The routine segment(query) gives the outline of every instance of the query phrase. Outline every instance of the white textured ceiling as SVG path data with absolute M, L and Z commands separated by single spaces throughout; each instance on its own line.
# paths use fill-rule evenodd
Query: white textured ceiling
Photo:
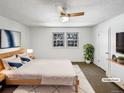
M 116 16 L 122 13 L 124 13 L 124 0 L 0 0 L 0 15 L 14 20 L 28 26 L 62 26 L 73 26 L 71 27 L 78 26 L 91 26 L 99 23 L 108 19 Z M 66 7 L 66 11 L 69 12 L 74 12 L 83 11 L 85 12 L 85 16 L 75 17 L 71 17 L 69 22 L 65 23 L 61 23 L 59 19 L 59 12 L 57 9 L 58 6 L 62 6 Z

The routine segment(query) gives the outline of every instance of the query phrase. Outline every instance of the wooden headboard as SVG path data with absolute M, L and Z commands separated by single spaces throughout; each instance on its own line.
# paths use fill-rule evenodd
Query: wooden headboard
M 22 48 L 21 49 L 14 51 L 3 53 L 0 54 L 0 72 L 3 68 L 4 70 L 4 67 L 1 59 L 13 56 L 13 55 L 20 54 L 24 53 L 26 50 L 27 49 Z

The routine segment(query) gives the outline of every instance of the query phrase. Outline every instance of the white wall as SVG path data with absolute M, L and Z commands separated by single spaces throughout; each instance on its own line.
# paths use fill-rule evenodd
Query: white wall
M 27 48 L 30 47 L 30 42 L 29 29 L 25 26 L 21 24 L 11 20 L 4 17 L 0 16 L 0 29 L 4 29 L 17 31 L 21 32 L 21 47 Z M 7 49 L 0 49 L 0 53 L 6 52 L 18 49 L 19 48 L 11 48 Z
M 101 59 L 99 59 L 100 57 L 99 53 L 100 53 L 99 49 L 102 50 L 103 48 L 104 47 L 100 47 L 100 42 L 102 42 L 102 40 L 99 40 L 99 35 L 102 36 L 104 36 L 104 39 L 107 37 L 105 36 L 104 35 L 107 29 L 108 30 L 110 27 L 111 31 L 111 45 L 110 52 L 111 50 L 111 55 L 114 54 L 117 56 L 122 55 L 122 54 L 116 52 L 116 33 L 119 32 L 124 32 L 124 14 L 122 14 L 118 16 L 102 23 L 98 25 L 96 25 L 93 29 L 93 44 L 94 44 L 96 49 L 95 56 L 95 63 L 99 65 L 99 62 L 97 62 Z M 107 42 L 106 43 L 107 45 Z
M 83 61 L 83 50 L 82 46 L 86 43 L 91 42 L 91 28 L 50 28 L 44 27 L 40 27 L 38 28 L 33 28 L 29 29 L 31 30 L 31 46 L 34 50 L 35 54 L 36 57 L 41 58 L 48 58 L 52 59 L 50 58 L 65 59 L 69 59 L 73 61 Z M 79 48 L 56 48 L 52 47 L 52 32 L 79 32 Z

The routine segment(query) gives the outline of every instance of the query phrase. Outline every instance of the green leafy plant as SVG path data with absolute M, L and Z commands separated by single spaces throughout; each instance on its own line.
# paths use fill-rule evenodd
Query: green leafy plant
M 118 56 L 117 59 L 122 60 L 124 60 L 124 57 L 122 56 Z
M 85 60 L 93 61 L 94 55 L 94 46 L 91 44 L 88 43 L 83 46 L 84 50 L 84 56 Z

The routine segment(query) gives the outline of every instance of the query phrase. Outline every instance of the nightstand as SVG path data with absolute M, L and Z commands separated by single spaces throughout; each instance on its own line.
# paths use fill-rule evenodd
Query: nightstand
M 0 74 L 0 89 L 3 89 L 3 87 L 5 84 L 5 75 L 1 73 Z

